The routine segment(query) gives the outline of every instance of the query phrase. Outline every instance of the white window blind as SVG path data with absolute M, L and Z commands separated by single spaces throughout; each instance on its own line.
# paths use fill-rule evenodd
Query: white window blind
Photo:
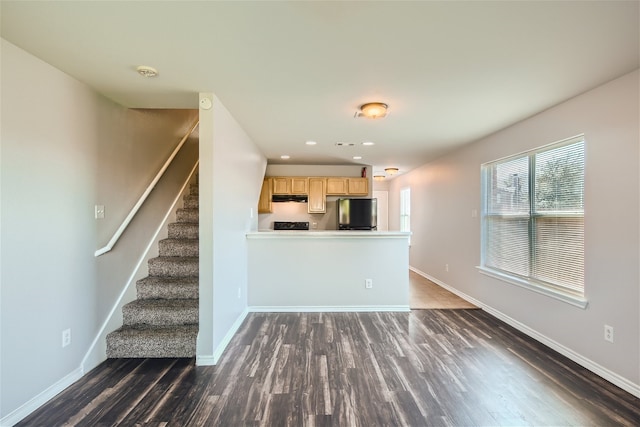
M 584 138 L 581 136 L 512 157 L 483 165 L 484 198 L 482 267 L 495 270 L 501 273 L 532 281 L 537 285 L 546 286 L 582 296 L 584 292 Z

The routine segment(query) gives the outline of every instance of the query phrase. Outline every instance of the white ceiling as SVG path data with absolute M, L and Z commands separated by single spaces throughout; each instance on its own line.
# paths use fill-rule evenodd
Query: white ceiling
M 395 165 L 405 172 L 459 146 L 489 134 L 639 67 L 639 1 L 435 2 L 332 2 L 94 1 L 1 1 L 1 31 L 2 37 L 96 89 L 100 93 L 125 106 L 143 108 L 198 108 L 198 92 L 214 92 L 258 145 L 271 163 L 281 163 L 280 154 L 289 154 L 294 164 L 372 164 L 376 170 Z M 374 100 L 389 103 L 389 117 L 379 120 L 353 119 L 357 106 Z M 159 69 L 159 77 L 145 80 L 134 71 L 141 63 Z M 355 147 L 337 148 L 337 141 L 357 143 Z M 376 142 L 372 147 L 362 147 L 363 140 Z M 307 140 L 318 141 L 314 148 L 304 145 Z M 364 156 L 360 161 L 351 160 L 354 155 Z

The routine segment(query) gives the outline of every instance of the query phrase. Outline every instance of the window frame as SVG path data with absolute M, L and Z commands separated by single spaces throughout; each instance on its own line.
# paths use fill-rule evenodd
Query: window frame
M 586 159 L 586 140 L 583 133 L 572 137 L 536 148 L 481 164 L 481 255 L 479 272 L 486 275 L 565 302 L 583 309 L 587 308 L 586 287 L 583 280 L 581 292 L 570 287 L 543 281 L 532 277 L 531 269 L 526 276 L 487 266 L 486 262 L 488 247 L 488 218 L 500 216 L 494 213 L 489 214 L 489 198 L 492 193 L 490 187 L 490 172 L 494 166 L 521 158 L 527 158 L 529 208 L 527 213 L 522 215 L 510 215 L 514 218 L 521 217 L 528 219 L 527 242 L 529 257 L 530 269 L 535 265 L 533 251 L 536 233 L 536 222 L 541 218 L 579 217 L 583 219 L 582 229 L 584 234 L 584 223 L 585 211 L 584 206 L 581 212 L 576 211 L 571 213 L 560 211 L 551 211 L 547 213 L 536 211 L 535 207 L 536 155 L 581 142 L 583 143 L 583 154 Z M 584 181 L 586 177 L 583 174 L 583 190 L 582 196 L 584 199 Z M 583 164 L 583 173 L 586 171 L 586 160 Z M 585 253 L 583 245 L 582 249 L 583 261 Z
M 411 203 L 411 191 L 410 187 L 405 187 L 400 190 L 400 207 L 399 211 L 400 223 L 400 232 L 411 232 L 411 215 L 410 211 Z M 409 236 L 409 245 L 411 245 L 411 239 Z

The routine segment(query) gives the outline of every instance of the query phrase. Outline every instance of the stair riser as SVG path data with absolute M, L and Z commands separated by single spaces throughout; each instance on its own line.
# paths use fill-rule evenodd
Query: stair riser
M 156 259 L 149 260 L 149 276 L 156 276 L 179 277 L 196 277 L 199 273 L 199 267 L 198 262 L 180 263 L 167 261 L 161 262 L 152 262 Z
M 199 195 L 199 187 L 197 184 L 194 184 L 190 185 L 190 195 Z
M 178 285 L 156 284 L 137 284 L 137 299 L 198 299 L 199 292 L 197 284 L 189 285 Z
M 195 356 L 196 352 L 196 333 L 190 336 L 166 338 L 167 337 L 126 337 L 115 334 L 111 334 L 107 336 L 107 358 L 168 358 L 191 357 Z
M 168 225 L 168 237 L 178 239 L 198 239 L 199 235 L 199 228 L 197 224 L 181 223 L 173 223 Z
M 139 308 L 129 309 L 126 305 L 123 309 L 123 324 L 129 326 L 138 324 L 142 324 L 158 326 L 181 325 L 198 324 L 198 308 L 185 308 L 168 310 L 154 309 L 143 309 Z
M 179 241 L 163 241 L 165 240 L 159 242 L 159 252 L 160 256 L 164 256 L 173 257 L 179 256 L 196 257 L 199 255 L 199 245 L 198 240 L 194 239 L 185 240 L 187 239 Z
M 183 207 L 187 209 L 198 209 L 199 207 L 199 196 L 197 195 L 185 195 L 183 201 L 184 199 Z
M 178 209 L 176 215 L 176 221 L 182 223 L 198 223 L 199 219 L 199 213 L 198 209 Z

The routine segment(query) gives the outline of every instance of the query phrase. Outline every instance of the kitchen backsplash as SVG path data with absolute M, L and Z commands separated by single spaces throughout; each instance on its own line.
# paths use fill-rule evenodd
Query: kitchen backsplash
M 260 214 L 258 221 L 258 230 L 273 230 L 273 221 L 292 221 L 296 222 L 303 221 L 309 221 L 310 230 L 337 230 L 336 203 L 337 197 L 328 197 L 326 204 L 326 214 L 309 214 L 307 211 L 307 203 L 297 203 L 293 202 L 277 203 L 272 203 L 273 212 L 268 214 Z

